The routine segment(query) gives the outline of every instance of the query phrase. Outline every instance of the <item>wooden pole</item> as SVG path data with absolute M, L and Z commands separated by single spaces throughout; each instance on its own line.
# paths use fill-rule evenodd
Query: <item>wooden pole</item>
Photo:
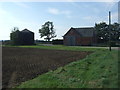
M 111 52 L 111 12 L 109 10 L 109 49 Z

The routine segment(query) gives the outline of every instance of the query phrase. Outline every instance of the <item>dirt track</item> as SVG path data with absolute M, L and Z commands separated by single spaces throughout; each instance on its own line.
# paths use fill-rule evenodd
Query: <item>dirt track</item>
M 3 88 L 10 88 L 20 84 L 21 82 L 32 79 L 33 78 L 50 70 L 55 70 L 57 68 L 73 61 L 79 60 L 86 57 L 86 55 L 90 54 L 92 52 L 86 52 L 72 51 L 54 50 L 37 49 L 35 48 L 23 48 L 3 47 L 2 59 L 2 82 Z

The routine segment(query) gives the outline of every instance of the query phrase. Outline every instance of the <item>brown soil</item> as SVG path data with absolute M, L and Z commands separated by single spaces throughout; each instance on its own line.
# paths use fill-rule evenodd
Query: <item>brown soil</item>
M 62 66 L 63 66 L 73 61 L 79 60 L 84 58 L 92 52 L 89 52 L 72 51 L 56 50 L 49 50 L 45 49 L 27 48 L 9 47 L 3 47 L 2 50 L 2 83 L 3 88 L 8 88 L 15 87 L 15 86 L 20 84 L 20 83 L 25 81 L 28 80 L 32 79 L 41 74 L 48 72 L 50 70 L 54 70 L 59 67 Z

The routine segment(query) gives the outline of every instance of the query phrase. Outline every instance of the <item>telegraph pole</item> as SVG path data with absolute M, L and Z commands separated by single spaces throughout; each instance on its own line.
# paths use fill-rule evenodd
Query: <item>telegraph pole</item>
M 109 49 L 111 52 L 111 12 L 109 10 Z

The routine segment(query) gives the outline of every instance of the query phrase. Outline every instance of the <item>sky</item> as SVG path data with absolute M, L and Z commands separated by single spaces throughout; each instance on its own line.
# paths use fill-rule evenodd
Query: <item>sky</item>
M 5 1 L 0 1 L 0 40 L 10 40 L 10 34 L 13 28 L 14 27 L 18 27 L 20 31 L 26 28 L 31 31 L 35 33 L 35 41 L 36 39 L 41 40 L 43 40 L 43 38 L 40 38 L 39 30 L 44 23 L 48 21 L 49 21 L 53 22 L 57 37 L 54 39 L 60 39 L 64 38 L 62 36 L 72 27 L 76 28 L 81 27 L 94 27 L 95 23 L 105 22 L 108 23 L 108 12 L 111 11 L 112 17 L 112 23 L 117 22 L 118 22 L 118 2 L 113 0 L 112 0 L 105 2 L 94 2 L 96 1 L 90 2 L 82 2 L 84 1 L 78 2 L 79 1 L 74 2 L 73 0 L 68 0 L 65 2 L 57 2 L 53 1 L 49 2 L 46 1 L 46 2 L 39 1 L 35 2 L 31 1 L 27 1 L 19 2 L 21 1 L 15 2 L 16 1 L 11 1 L 3 0 Z M 105 0 L 101 0 L 103 1 Z

